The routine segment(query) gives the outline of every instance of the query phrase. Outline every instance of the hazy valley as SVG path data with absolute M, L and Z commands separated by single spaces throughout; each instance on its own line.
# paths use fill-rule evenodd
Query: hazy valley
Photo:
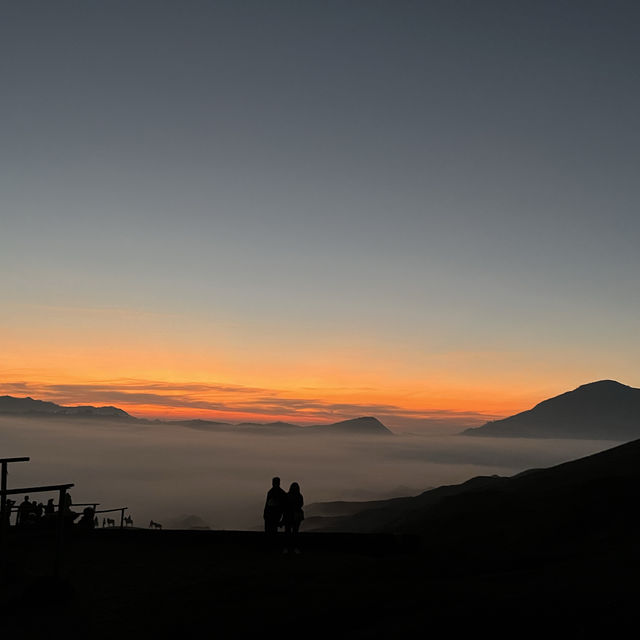
M 74 482 L 72 493 L 75 502 L 98 501 L 105 507 L 128 506 L 137 524 L 145 524 L 150 519 L 165 521 L 186 515 L 197 515 L 214 528 L 248 528 L 260 526 L 264 496 L 273 475 L 281 475 L 284 484 L 299 481 L 307 503 L 338 500 L 367 500 L 407 494 L 407 487 L 418 493 L 432 486 L 461 482 L 476 475 L 510 475 L 529 468 L 551 465 L 604 449 L 615 443 L 606 441 L 469 438 L 461 436 L 396 436 L 392 437 L 319 435 L 300 438 L 277 435 L 265 438 L 254 434 L 204 431 L 166 423 L 149 424 L 106 419 L 21 417 L 0 415 L 0 447 L 6 456 L 28 455 L 32 459 L 28 465 L 13 465 L 10 486 Z

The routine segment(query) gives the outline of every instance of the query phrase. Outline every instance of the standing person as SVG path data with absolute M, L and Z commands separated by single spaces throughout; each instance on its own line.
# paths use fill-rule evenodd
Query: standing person
M 4 516 L 4 522 L 1 523 L 0 526 L 8 527 L 10 526 L 12 510 L 16 502 L 16 501 L 7 498 L 6 503 L 6 510 Z
M 280 486 L 280 478 L 275 476 L 272 480 L 272 487 L 267 493 L 263 516 L 265 523 L 265 532 L 268 534 L 276 534 L 282 518 L 283 513 L 287 503 L 287 494 Z
M 29 500 L 29 496 L 25 496 L 23 502 L 19 505 L 18 509 L 17 520 L 17 525 L 26 526 L 29 522 L 32 509 L 32 505 Z
M 293 482 L 287 494 L 287 502 L 283 517 L 287 539 L 287 545 L 285 548 L 285 552 L 292 550 L 299 555 L 300 551 L 297 545 L 297 536 L 301 522 L 304 520 L 304 513 L 302 508 L 304 503 L 298 482 Z
M 72 500 L 70 493 L 67 490 L 64 495 L 64 504 L 62 510 L 68 513 L 71 512 Z

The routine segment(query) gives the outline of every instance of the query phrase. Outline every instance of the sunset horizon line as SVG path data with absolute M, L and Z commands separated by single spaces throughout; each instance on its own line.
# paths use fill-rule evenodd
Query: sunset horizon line
M 371 416 L 394 428 L 404 429 L 469 427 L 476 426 L 525 411 L 548 398 L 570 390 L 565 388 L 534 398 L 529 394 L 518 402 L 509 401 L 505 391 L 502 411 L 493 397 L 491 407 L 467 408 L 461 405 L 463 398 L 456 398 L 456 404 L 445 398 L 439 406 L 423 404 L 407 398 L 390 397 L 374 389 L 363 388 L 354 390 L 300 388 L 286 390 L 228 384 L 224 383 L 180 382 L 134 379 L 125 379 L 59 384 L 48 382 L 16 380 L 0 383 L 0 395 L 52 402 L 65 407 L 93 406 L 118 408 L 137 419 L 168 421 L 199 420 L 237 424 L 245 422 L 264 423 L 285 422 L 306 426 Z

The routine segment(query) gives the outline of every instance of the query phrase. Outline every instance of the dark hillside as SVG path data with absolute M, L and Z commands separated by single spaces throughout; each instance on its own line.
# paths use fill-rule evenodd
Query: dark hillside
M 29 397 L 24 398 L 20 398 L 9 396 L 0 396 L 0 414 L 30 415 L 47 416 L 85 416 L 118 418 L 133 419 L 130 415 L 123 410 L 112 406 L 105 406 L 97 407 L 88 405 L 80 406 L 64 406 L 51 402 L 36 400 Z
M 464 430 L 464 435 L 479 436 L 599 439 L 629 441 L 640 437 L 640 389 L 630 387 L 611 380 L 603 380 L 581 386 L 574 390 L 546 400 L 529 410 L 501 420 L 491 421 L 480 427 Z
M 392 435 L 392 432 L 375 417 L 362 417 L 342 421 L 328 425 L 317 425 L 305 428 L 305 433 L 312 433 L 356 435 Z
M 613 538 L 638 528 L 638 510 L 634 508 L 640 499 L 640 439 L 594 455 L 546 469 L 533 470 L 510 478 L 496 477 L 479 477 L 462 484 L 435 489 L 412 498 L 376 502 L 353 515 L 325 519 L 324 528 L 331 530 L 412 533 L 447 542 L 484 539 L 488 544 L 508 542 L 528 548 L 598 539 Z M 323 528 L 323 518 L 314 521 L 315 528 Z

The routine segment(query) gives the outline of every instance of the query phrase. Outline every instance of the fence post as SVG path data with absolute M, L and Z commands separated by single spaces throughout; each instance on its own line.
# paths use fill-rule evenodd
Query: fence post
M 59 491 L 59 503 L 58 512 L 57 535 L 56 553 L 54 567 L 54 577 L 59 579 L 61 571 L 62 559 L 64 543 L 65 524 L 66 512 L 66 488 L 61 488 Z
M 8 530 L 10 522 L 11 513 L 6 514 L 7 506 L 7 497 L 6 493 L 7 487 L 8 464 L 6 461 L 2 461 L 1 466 L 1 480 L 0 527 L 0 572 L 3 576 L 5 573 L 7 560 L 6 547 L 6 539 L 8 535 Z
M 7 490 L 8 464 L 11 462 L 26 462 L 31 459 L 28 457 L 21 457 L 19 458 L 7 458 L 0 460 L 1 466 L 0 477 L 0 573 L 4 574 L 6 569 L 7 557 L 6 549 L 11 517 L 11 509 L 7 510 Z
M 6 492 L 7 488 L 8 462 L 3 460 L 1 464 L 1 498 L 0 511 L 2 519 L 2 530 L 4 534 L 5 522 L 5 515 L 7 499 Z

